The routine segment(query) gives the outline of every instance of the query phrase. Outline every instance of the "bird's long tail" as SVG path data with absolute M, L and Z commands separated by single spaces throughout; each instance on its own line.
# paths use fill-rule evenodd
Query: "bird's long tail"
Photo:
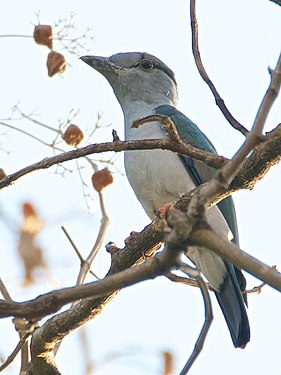
M 245 348 L 250 339 L 250 330 L 248 318 L 245 305 L 233 266 L 231 264 L 227 264 L 228 271 L 229 271 L 222 288 L 220 292 L 215 292 L 218 301 L 224 316 L 229 329 L 234 346 L 240 348 Z

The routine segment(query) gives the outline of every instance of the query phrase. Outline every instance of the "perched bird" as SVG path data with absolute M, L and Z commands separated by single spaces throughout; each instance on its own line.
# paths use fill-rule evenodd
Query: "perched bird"
M 188 118 L 177 109 L 177 85 L 173 71 L 160 60 L 151 54 L 136 52 L 114 54 L 110 57 L 86 56 L 80 57 L 83 61 L 100 73 L 108 80 L 123 110 L 125 123 L 125 136 L 127 140 L 153 139 L 166 138 L 166 134 L 160 123 L 156 121 L 136 128 L 132 128 L 133 121 L 154 114 L 169 116 L 174 123 L 178 133 L 183 141 L 208 152 L 216 153 L 215 148 L 201 130 Z M 175 202 L 180 196 L 213 177 L 216 171 L 202 162 L 165 150 L 141 150 L 125 152 L 125 168 L 128 179 L 137 197 L 150 219 L 154 219 L 157 211 L 166 204 Z M 229 329 L 234 346 L 244 348 L 250 339 L 250 329 L 245 305 L 246 301 L 245 289 L 246 283 L 241 271 L 222 259 L 210 250 L 191 245 L 188 249 L 188 256 L 201 271 L 213 288 Z M 238 234 L 235 210 L 232 198 L 228 197 L 215 206 L 206 211 L 206 218 L 211 227 L 223 236 L 238 244 Z

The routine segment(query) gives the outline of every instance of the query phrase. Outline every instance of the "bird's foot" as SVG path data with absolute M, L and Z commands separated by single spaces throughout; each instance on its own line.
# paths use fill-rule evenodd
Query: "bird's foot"
M 174 203 L 166 203 L 163 207 L 159 208 L 157 212 L 157 216 L 161 219 L 165 219 L 167 214 L 167 212 L 173 204 Z

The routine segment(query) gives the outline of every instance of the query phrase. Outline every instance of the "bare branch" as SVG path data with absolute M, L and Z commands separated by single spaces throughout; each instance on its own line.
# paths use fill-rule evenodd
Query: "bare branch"
M 8 357 L 6 361 L 0 366 L 0 372 L 9 366 L 13 361 L 19 352 L 21 350 L 21 361 L 20 374 L 26 374 L 28 365 L 29 355 L 29 350 L 27 342 L 29 336 L 33 333 L 34 329 L 39 326 L 35 324 L 31 324 L 25 320 L 19 319 L 14 318 L 13 321 L 14 325 L 19 334 L 20 340 L 16 347 L 13 351 Z M 11 297 L 4 283 L 0 277 L 0 290 L 6 301 L 13 302 Z
M 186 143 L 182 141 L 178 134 L 177 130 L 174 124 L 168 116 L 160 115 L 150 115 L 141 119 L 135 120 L 132 125 L 132 128 L 137 128 L 142 125 L 152 122 L 156 121 L 160 122 L 163 126 L 167 134 L 171 141 L 181 144 L 186 145 Z
M 83 283 L 88 272 L 90 268 L 104 241 L 105 236 L 109 225 L 109 218 L 106 213 L 103 198 L 102 192 L 98 192 L 99 199 L 101 212 L 102 214 L 101 225 L 94 245 L 84 264 L 79 273 L 79 275 L 77 279 L 77 285 L 79 285 Z
M 226 106 L 223 100 L 219 94 L 215 86 L 209 77 L 203 65 L 202 60 L 200 54 L 198 40 L 198 24 L 196 16 L 196 11 L 195 0 L 191 0 L 190 7 L 191 26 L 192 32 L 192 48 L 194 57 L 199 74 L 209 87 L 213 94 L 215 98 L 216 103 L 227 120 L 231 125 L 231 126 L 239 131 L 245 136 L 250 132 L 240 123 L 235 119 Z
M 20 340 L 13 351 L 8 357 L 6 361 L 0 366 L 0 372 L 1 372 L 9 366 L 13 361 L 19 352 L 19 351 L 24 349 L 24 347 L 25 345 L 26 347 L 28 338 L 31 336 L 32 332 L 32 331 L 25 333 L 20 339 Z M 27 356 L 25 363 L 24 361 L 24 366 L 25 367 L 21 366 L 20 374 L 25 374 L 27 370 L 28 358 Z
M 0 290 L 5 300 L 12 301 L 12 299 L 4 283 L 0 277 Z
M 192 366 L 193 364 L 200 354 L 203 348 L 204 343 L 213 320 L 213 316 L 211 300 L 209 295 L 208 288 L 206 284 L 202 278 L 199 271 L 186 265 L 181 265 L 180 269 L 191 277 L 194 277 L 198 284 L 200 288 L 204 302 L 205 316 L 204 324 L 203 325 L 193 351 L 191 355 L 187 361 L 184 367 L 180 373 L 180 375 L 186 375 Z
M 265 137 L 265 141 L 255 147 L 248 158 L 244 162 L 239 172 L 235 177 L 232 182 L 230 186 L 230 192 L 236 191 L 240 189 L 253 189 L 254 185 L 260 180 L 264 177 L 271 167 L 278 163 L 281 159 L 281 127 L 280 125 Z
M 41 160 L 41 161 L 26 167 L 0 180 L 0 189 L 4 187 L 8 186 L 21 177 L 36 170 L 46 169 L 63 162 L 68 161 L 89 155 L 111 151 L 118 152 L 128 150 L 151 149 L 166 149 L 184 154 L 199 160 L 205 161 L 209 165 L 218 168 L 225 162 L 225 158 L 200 150 L 187 144 L 180 145 L 175 143 L 168 139 L 151 140 L 118 141 L 96 144 L 92 144 L 83 148 L 80 148 Z
M 281 6 L 281 0 L 269 0 L 275 3 L 280 6 Z
M 163 255 L 159 254 L 154 258 L 147 260 L 139 269 L 132 274 L 130 269 L 120 273 L 119 271 L 124 270 L 143 258 L 141 254 L 163 240 L 166 233 L 163 229 L 160 220 L 157 219 L 147 227 L 135 238 L 130 241 L 130 248 L 126 247 L 121 250 L 117 250 L 112 253 L 112 265 L 107 277 L 101 281 L 87 284 L 71 288 L 66 288 L 47 294 L 29 302 L 19 303 L 15 303 L 4 301 L 0 301 L 0 317 L 14 316 L 29 319 L 39 319 L 47 315 L 58 311 L 63 305 L 76 300 L 97 296 L 101 296 L 115 291 L 125 286 L 131 285 L 145 277 L 154 277 L 159 275 L 159 264 L 158 257 Z M 207 227 L 195 229 L 190 235 L 189 240 L 203 247 L 207 247 L 214 251 L 224 259 L 229 261 L 239 268 L 243 268 L 250 273 L 272 286 L 276 289 L 281 291 L 281 274 L 253 257 L 242 251 L 226 239 L 220 238 L 220 236 Z M 180 207 L 180 199 L 176 205 Z M 154 263 L 150 262 L 155 259 Z
M 177 275 L 171 272 L 168 272 L 164 274 L 169 280 L 173 282 L 180 283 L 193 287 L 199 287 L 197 281 L 189 277 L 185 277 Z M 245 291 L 245 293 L 250 294 L 260 294 L 262 290 L 267 284 L 263 281 L 261 284 Z M 205 284 L 208 289 L 208 290 L 213 291 L 213 289 L 210 285 L 209 283 L 205 282 Z M 276 266 L 271 267 L 276 270 Z
M 270 84 L 260 105 L 251 133 L 255 132 L 254 133 L 255 136 L 261 136 L 265 123 L 267 117 L 272 106 L 278 95 L 280 90 L 281 80 L 281 52 L 280 54 L 276 66 L 274 70 L 269 69 L 270 76 L 271 80 Z
M 61 228 L 66 236 L 68 240 L 73 248 L 80 261 L 81 268 L 83 266 L 86 261 L 85 261 L 77 247 L 70 236 L 66 229 L 62 226 Z M 90 270 L 89 271 L 96 279 L 100 279 Z
M 165 253 L 161 253 L 137 267 L 114 275 L 113 274 L 130 266 L 143 259 L 142 255 L 144 251 L 148 250 L 157 243 L 162 242 L 167 231 L 158 218 L 141 233 L 130 241 L 130 247 L 112 252 L 112 265 L 107 278 L 98 282 L 77 287 L 64 289 L 25 303 L 8 305 L 4 302 L 0 302 L 0 312 L 12 315 L 26 316 L 31 319 L 35 319 L 55 311 L 65 303 L 83 298 L 87 298 L 76 305 L 71 312 L 67 311 L 57 315 L 49 320 L 40 330 L 40 334 L 34 333 L 32 351 L 37 360 L 45 362 L 43 358 L 46 354 L 53 356 L 50 345 L 54 346 L 57 340 L 61 339 L 71 331 L 91 319 L 102 310 L 103 306 L 115 296 L 117 289 L 150 277 L 154 277 L 171 269 L 164 267 L 161 258 Z M 199 229 L 190 233 L 189 240 L 202 246 L 206 246 L 237 266 L 241 268 L 241 262 L 250 273 L 254 263 L 257 271 L 254 275 L 269 281 L 275 277 L 274 283 L 267 282 L 271 285 L 278 284 L 277 289 L 281 290 L 281 275 L 255 259 L 242 252 L 227 240 L 222 239 L 209 229 Z M 186 233 L 185 227 L 182 231 L 182 221 L 179 232 Z M 52 337 L 52 343 L 46 341 L 47 337 Z M 52 306 L 53 311 L 49 311 L 46 307 Z M 171 262 L 171 256 L 169 252 L 168 257 Z M 251 265 L 248 270 L 249 262 Z
M 237 268 L 245 270 L 262 281 L 266 282 L 268 285 L 272 286 L 275 290 L 281 291 L 281 274 L 275 269 L 263 263 L 257 259 L 251 256 L 226 239 L 221 237 L 213 231 L 204 227 L 199 229 L 195 230 L 191 233 L 190 240 L 195 243 L 199 246 L 206 247 L 213 251 L 224 259 L 234 264 Z
M 178 283 L 182 283 L 189 286 L 196 287 L 198 288 L 199 286 L 196 280 L 192 279 L 193 278 L 187 277 L 179 276 L 171 272 L 168 272 L 164 274 L 170 281 Z M 208 287 L 209 289 L 209 284 L 206 284 Z
M 146 262 L 131 269 L 127 269 L 118 273 L 111 275 L 104 279 L 99 281 L 78 286 L 60 289 L 46 294 L 30 301 L 19 303 L 3 301 L 0 300 L 0 317 L 4 317 L 13 316 L 30 320 L 38 320 L 47 315 L 57 312 L 65 304 L 86 298 L 103 296 L 109 293 L 112 293 L 126 286 L 132 285 L 140 281 L 151 278 L 154 278 L 162 274 L 162 271 L 170 265 L 170 262 L 164 254 L 159 254 L 153 258 L 147 260 Z
M 216 176 L 206 183 L 199 186 L 191 197 L 188 208 L 188 213 L 189 217 L 196 217 L 200 213 L 202 213 L 202 208 L 207 208 L 220 196 L 228 189 L 230 184 L 239 171 L 239 170 L 252 150 L 261 142 L 261 133 L 262 133 L 266 118 L 270 110 L 272 105 L 278 94 L 281 83 L 281 54 L 275 68 L 271 73 L 271 81 L 268 89 L 263 99 L 259 109 L 251 131 L 247 136 L 246 140 L 231 160 L 224 165 L 219 171 Z
M 94 144 L 67 152 L 48 158 L 26 167 L 0 180 L 0 189 L 8 186 L 18 179 L 28 174 L 37 170 L 46 169 L 63 162 L 86 156 L 91 154 L 100 153 L 111 151 L 119 152 L 127 150 L 146 149 L 167 149 L 185 155 L 189 156 L 197 160 L 200 160 L 213 167 L 218 169 L 225 163 L 227 159 L 195 148 L 189 145 L 182 145 L 173 142 L 169 139 L 161 139 L 157 140 L 117 141 L 105 143 Z M 258 145 L 251 156 L 246 160 L 247 170 L 245 167 L 241 173 L 244 176 L 236 181 L 235 188 L 237 191 L 240 183 L 240 188 L 247 188 L 252 187 L 257 180 L 259 175 L 263 177 L 265 173 L 269 170 L 269 167 L 275 164 L 280 160 L 281 154 L 281 126 L 273 132 L 271 138 L 266 140 L 266 145 Z M 258 167 L 259 173 L 256 173 L 256 169 L 251 167 Z M 248 181 L 243 187 L 243 181 Z M 250 182 L 254 180 L 252 185 Z

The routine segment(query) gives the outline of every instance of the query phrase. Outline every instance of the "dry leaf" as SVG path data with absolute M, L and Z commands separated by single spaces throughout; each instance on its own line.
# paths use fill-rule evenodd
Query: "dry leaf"
M 113 183 L 113 177 L 110 171 L 106 168 L 96 172 L 92 175 L 92 183 L 94 188 L 97 192 L 101 192 L 106 186 Z
M 44 259 L 43 252 L 41 248 L 37 246 L 34 240 L 34 235 L 24 231 L 25 230 L 20 230 L 19 237 L 18 248 L 18 252 L 24 266 L 24 277 L 23 284 L 26 285 L 30 284 L 34 282 L 33 271 L 37 268 L 46 268 L 46 263 Z
M 52 27 L 49 25 L 36 25 L 34 29 L 33 36 L 36 43 L 38 44 L 47 46 L 48 48 L 52 50 L 53 48 L 53 40 Z
M 40 231 L 42 227 L 42 222 L 33 205 L 28 202 L 24 202 L 22 206 L 22 210 L 23 216 L 22 223 L 19 231 L 18 252 L 24 266 L 24 270 L 25 274 L 23 282 L 24 286 L 30 284 L 35 281 L 33 275 L 33 270 L 40 267 L 42 268 L 46 268 L 46 264 L 43 253 L 42 249 L 37 245 L 35 240 L 37 235 Z
M 34 235 L 36 234 L 41 230 L 42 226 L 42 222 L 39 216 L 35 210 L 32 204 L 28 202 L 24 202 L 22 206 L 23 214 L 23 219 L 22 223 L 21 228 L 24 232 L 29 233 Z
M 79 145 L 82 141 L 84 137 L 83 133 L 79 127 L 73 124 L 69 125 L 62 137 L 63 139 L 68 145 L 75 146 Z
M 51 51 L 48 55 L 47 61 L 48 75 L 51 77 L 55 75 L 57 73 L 62 73 L 65 71 L 66 67 L 66 61 L 63 55 L 57 52 L 53 51 Z

